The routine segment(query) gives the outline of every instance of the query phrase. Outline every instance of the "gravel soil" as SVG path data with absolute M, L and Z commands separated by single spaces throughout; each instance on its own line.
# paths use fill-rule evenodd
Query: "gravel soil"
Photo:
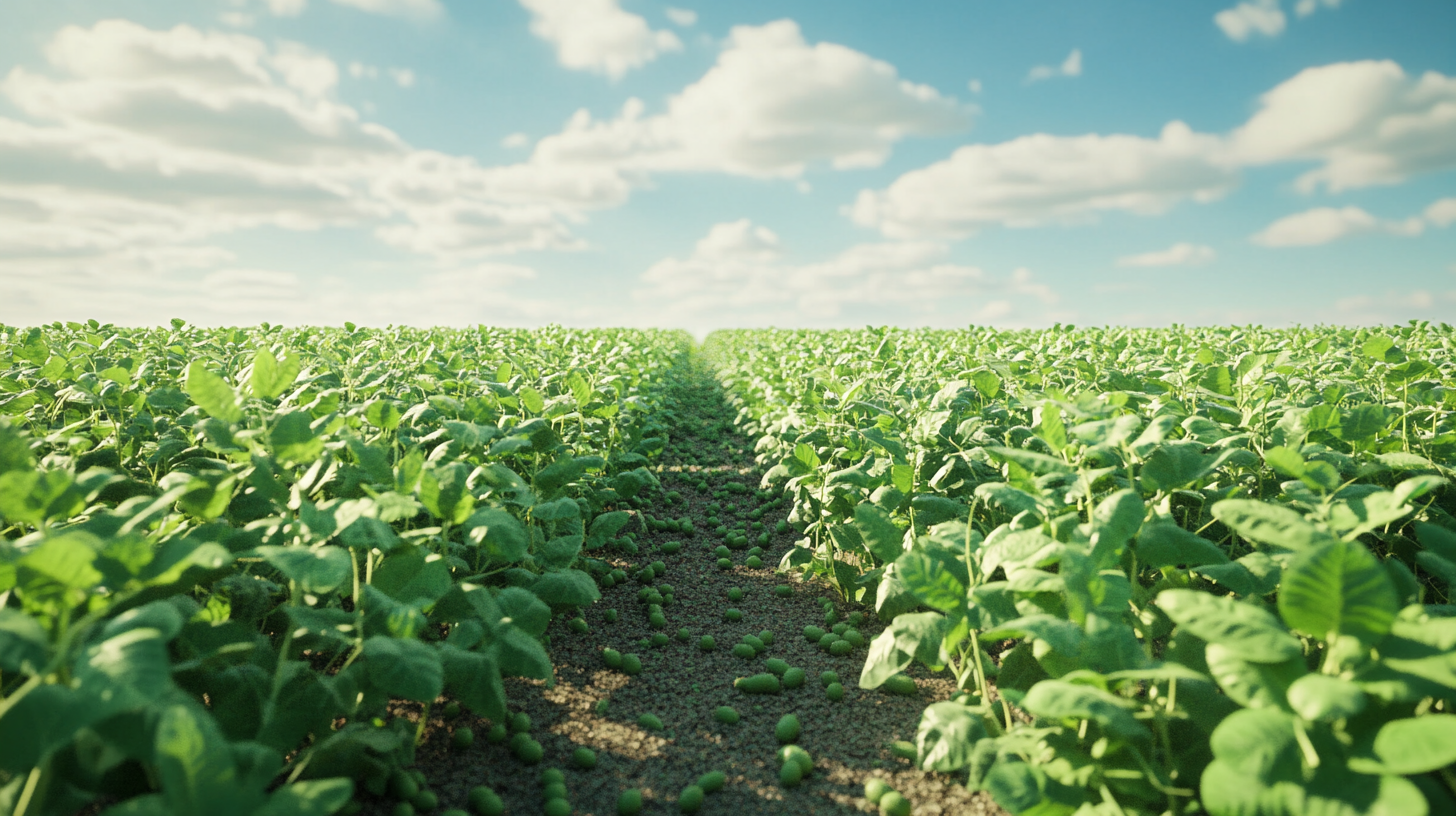
M 657 518 L 693 518 L 695 535 L 649 531 L 635 521 L 630 525 L 641 551 L 635 555 L 605 549 L 591 552 L 632 574 L 655 559 L 666 563 L 666 574 L 652 582 L 673 586 L 673 601 L 663 607 L 669 644 L 653 648 L 646 606 L 637 597 L 644 584 L 632 579 L 604 590 L 601 601 L 582 613 L 591 631 L 574 633 L 560 617 L 551 624 L 548 649 L 556 669 L 554 684 L 516 679 L 506 681 L 511 708 L 530 715 L 532 736 L 544 746 L 544 759 L 536 766 L 517 760 L 505 743 L 491 744 L 485 737 L 492 723 L 466 713 L 451 722 L 440 718 L 443 700 L 434 706 L 415 760 L 444 808 L 464 808 L 470 788 L 488 784 L 504 799 L 509 814 L 543 813 L 542 770 L 559 767 L 575 815 L 613 816 L 622 790 L 640 788 L 644 814 L 678 814 L 677 795 L 708 771 L 723 771 L 727 785 L 705 797 L 700 814 L 843 814 L 877 812 L 863 797 L 865 780 L 879 776 L 910 800 L 915 814 L 1004 814 L 985 794 L 966 791 L 963 776 L 920 772 L 888 750 L 890 741 L 914 739 L 922 708 L 953 693 L 949 675 L 910 669 L 919 689 L 915 698 L 857 688 L 867 646 L 842 656 L 831 656 L 801 634 L 807 624 L 827 628 L 821 599 L 830 599 L 841 620 L 861 612 L 860 631 L 868 642 L 883 628 L 870 608 L 840 601 L 827 584 L 805 582 L 773 570 L 799 534 L 773 532 L 789 508 L 777 507 L 761 517 L 771 537 L 758 569 L 745 566 L 747 548 L 731 552 L 732 569 L 720 570 L 713 549 L 723 542 L 708 521 L 710 503 L 721 503 L 719 521 L 730 525 L 764 502 L 750 494 L 722 492 L 729 481 L 757 488 L 763 470 L 754 463 L 750 441 L 731 430 L 732 410 L 709 374 L 701 371 L 679 391 L 669 447 L 658 461 L 663 494 L 675 490 L 682 498 L 667 505 L 660 500 L 639 509 Z M 814 757 L 813 772 L 792 789 L 780 785 L 775 724 L 790 712 L 803 724 L 797 743 Z M 734 688 L 734 678 L 764 672 L 767 658 L 779 658 L 807 673 L 805 685 L 774 695 L 748 695 Z M 640 655 L 643 670 L 631 677 L 604 665 L 603 648 Z M 739 658 L 731 652 L 742 636 L 772 631 L 772 644 L 755 658 Z M 395 814 L 393 801 L 359 791 L 365 814 Z M 819 674 L 836 671 L 846 691 L 840 702 L 828 700 Z M 451 730 L 467 726 L 478 736 L 473 747 L 460 751 L 450 749 Z M 595 769 L 575 768 L 571 752 L 583 746 L 596 751 Z M 730 705 L 742 718 L 733 726 L 714 721 L 714 709 Z M 637 723 L 644 713 L 658 717 L 664 729 L 648 731 Z M 418 722 L 421 706 L 403 704 L 393 712 Z M 682 550 L 670 555 L 657 548 L 668 541 L 682 541 Z M 714 651 L 701 651 L 698 640 L 706 635 L 717 641 Z M 724 619 L 730 607 L 743 613 L 737 623 Z M 774 592 L 779 584 L 792 587 L 786 598 Z M 743 591 L 741 600 L 729 600 L 729 589 Z M 679 627 L 689 630 L 689 640 L 677 640 Z M 707 492 L 696 489 L 699 478 L 709 481 Z

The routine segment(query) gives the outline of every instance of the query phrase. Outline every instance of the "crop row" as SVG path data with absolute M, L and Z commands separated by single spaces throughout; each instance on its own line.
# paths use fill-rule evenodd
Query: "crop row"
M 923 769 L 958 773 L 1014 814 L 1161 814 L 1440 813 L 1456 806 L 1456 609 L 1456 488 L 1456 335 L 1450 326 L 1416 323 L 1387 330 L 1208 328 L 1012 331 L 724 331 L 704 344 L 768 473 L 762 486 L 784 491 L 806 536 L 780 566 L 827 580 L 842 596 L 870 603 L 889 625 L 871 644 L 859 685 L 878 688 L 914 662 L 950 673 L 976 704 L 935 703 L 923 713 L 914 760 Z
M 166 329 L 125 330 L 92 322 L 0 331 L 0 738 L 0 813 L 70 815 L 93 800 L 113 803 L 107 814 L 327 814 L 348 805 L 355 779 L 392 780 L 405 787 L 419 731 L 380 716 L 392 699 L 430 706 L 443 692 L 496 723 L 508 721 L 503 677 L 552 678 L 542 637 L 553 616 L 593 603 L 612 570 L 592 552 L 607 545 L 634 547 L 626 530 L 647 520 L 628 511 L 661 490 L 648 462 L 665 446 L 663 392 L 691 348 L 686 334 L 657 331 L 330 329 L 197 329 L 176 321 Z

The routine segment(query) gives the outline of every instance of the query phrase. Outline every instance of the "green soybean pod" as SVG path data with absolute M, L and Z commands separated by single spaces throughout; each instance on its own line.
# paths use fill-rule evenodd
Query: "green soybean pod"
M 786 788 L 791 788 L 797 786 L 802 779 L 803 775 L 802 770 L 796 762 L 790 761 L 784 763 L 781 768 L 779 776 L 780 784 Z
M 730 608 L 724 611 L 724 620 L 731 622 L 736 622 L 741 620 L 744 614 L 739 610 L 735 608 Z
M 712 771 L 701 775 L 696 785 L 708 793 L 716 792 L 722 788 L 726 782 L 726 774 L 721 771 Z
M 410 775 L 401 769 L 390 776 L 389 793 L 397 800 L 410 800 L 419 793 L 419 783 Z
M 730 601 L 738 601 L 742 599 L 744 595 L 744 593 L 742 589 L 738 587 L 732 587 L 727 590 L 727 595 Z
M 472 729 L 468 727 L 462 727 L 455 729 L 451 736 L 451 744 L 454 749 L 459 750 L 464 750 L 469 748 L 473 745 L 474 739 L 474 733 Z
M 680 641 L 686 642 L 691 639 L 691 633 L 689 629 L 685 627 L 681 627 L 676 634 L 676 638 Z
M 679 810 L 683 814 L 694 814 L 700 809 L 704 799 L 705 791 L 697 785 L 689 785 L 680 793 L 677 801 Z
M 725 557 L 723 558 L 719 558 L 717 562 L 717 567 L 721 570 L 728 570 L 732 568 L 732 564 L 731 559 Z
M 736 710 L 729 706 L 718 706 L 714 712 L 714 719 L 721 723 L 731 725 L 737 724 L 740 720 L 740 716 Z
M 391 816 L 415 816 L 417 811 L 411 802 L 398 802 L 390 811 Z
M 548 799 L 545 803 L 543 810 L 544 816 L 570 816 L 573 810 L 571 803 L 564 797 Z
M 651 636 L 650 644 L 654 647 L 661 647 L 667 645 L 669 638 L 665 633 L 660 632 L 656 632 Z
M 803 635 L 805 640 L 818 643 L 825 635 L 825 631 L 817 626 L 810 625 L 803 628 Z
M 597 760 L 595 752 L 591 749 L 584 747 L 578 747 L 572 754 L 573 763 L 580 768 L 589 770 L 595 768 Z
M 774 639 L 774 633 L 770 630 L 762 630 L 757 636 L 762 643 L 766 646 L 772 646 Z
M 862 634 L 857 629 L 851 628 L 846 630 L 843 636 L 844 640 L 850 643 L 853 648 L 860 648 L 864 646 L 866 642 Z
M 889 747 L 890 753 L 894 756 L 914 762 L 917 758 L 917 750 L 915 744 L 904 740 L 890 742 Z
M 840 682 L 840 679 L 837 673 L 833 671 L 826 671 L 821 673 L 820 677 L 821 685 L 826 687 L 833 683 Z
M 622 671 L 629 676 L 634 676 L 638 674 L 642 671 L 642 665 L 640 657 L 634 653 L 629 653 L 622 656 Z
M 745 693 L 754 694 L 777 694 L 781 689 L 779 677 L 770 673 L 762 673 L 735 680 L 735 686 Z
M 660 630 L 666 626 L 667 620 L 662 612 L 654 612 L 649 617 L 649 624 L 651 628 Z
M 821 650 L 828 652 L 834 643 L 841 639 L 832 633 L 826 633 L 818 639 L 817 644 Z
M 810 775 L 813 770 L 813 759 L 807 751 L 798 745 L 789 744 L 781 747 L 776 754 L 780 762 L 793 762 L 799 765 L 804 776 Z
M 487 733 L 487 740 L 495 745 L 506 741 L 509 735 L 506 725 L 502 723 L 496 723 Z
M 716 647 L 715 640 L 710 636 L 703 636 L 699 642 L 699 646 L 702 651 L 713 651 Z
M 797 688 L 803 685 L 806 678 L 806 674 L 803 669 L 795 667 L 789 669 L 784 673 L 783 680 L 784 687 L 792 689 Z
M 459 717 L 461 713 L 461 708 L 458 702 L 453 701 L 446 704 L 442 711 L 442 716 L 446 719 L 454 719 Z
M 844 697 L 845 691 L 843 685 L 837 682 L 832 682 L 825 690 L 826 697 L 832 701 L 839 701 Z
M 831 655 L 840 656 L 848 655 L 853 649 L 853 645 L 847 640 L 840 639 L 831 644 L 829 650 Z
M 733 648 L 732 653 L 737 657 L 744 659 L 753 659 L 757 654 L 751 645 L 744 643 L 738 643 Z
M 754 635 L 745 635 L 741 638 L 741 642 L 746 644 L 753 648 L 756 653 L 760 653 L 765 650 L 766 644 Z
M 780 719 L 775 728 L 775 737 L 781 743 L 791 743 L 796 741 L 801 733 L 801 725 L 799 719 L 793 714 L 786 714 Z
M 539 763 L 544 755 L 544 750 L 540 743 L 531 738 L 527 733 L 521 732 L 511 739 L 511 750 L 522 762 L 533 765 Z
M 543 786 L 542 795 L 543 801 L 549 801 L 555 799 L 565 799 L 567 796 L 567 790 L 564 782 L 553 782 Z
M 504 813 L 505 807 L 503 800 L 489 787 L 482 784 L 471 789 L 468 798 L 468 803 L 478 816 L 500 816 Z
M 640 813 L 643 804 L 642 793 L 637 789 L 627 789 L 620 794 L 617 803 L 617 813 L 621 816 L 636 816 Z
M 662 721 L 655 715 L 648 713 L 644 713 L 638 717 L 638 725 L 645 729 L 653 731 L 662 731 L 664 728 Z
M 779 658 L 770 658 L 765 661 L 764 666 L 768 671 L 781 677 L 788 671 L 790 667 L 787 662 Z
M 622 669 L 623 659 L 621 653 L 614 649 L 608 648 L 602 652 L 604 662 L 607 667 L 616 670 Z
M 568 627 L 576 633 L 585 634 L 590 632 L 589 624 L 582 617 L 572 618 L 568 623 Z
M 892 790 L 886 792 L 879 802 L 881 816 L 911 816 L 912 810 L 911 803 L 898 792 Z
M 531 731 L 532 723 L 530 716 L 524 712 L 518 712 L 512 716 L 510 728 L 513 733 L 519 733 Z
M 779 597 L 789 597 L 792 593 L 792 587 L 789 585 L 779 585 L 775 587 L 775 594 Z
M 886 793 L 892 790 L 891 786 L 883 779 L 877 777 L 873 777 L 866 781 L 864 786 L 865 798 L 870 804 L 878 804 Z
M 918 688 L 914 680 L 903 674 L 896 674 L 887 679 L 882 686 L 891 693 L 903 696 L 913 696 L 917 694 Z
M 603 614 L 604 620 L 608 623 L 614 623 L 617 619 L 618 614 L 616 609 L 607 609 Z

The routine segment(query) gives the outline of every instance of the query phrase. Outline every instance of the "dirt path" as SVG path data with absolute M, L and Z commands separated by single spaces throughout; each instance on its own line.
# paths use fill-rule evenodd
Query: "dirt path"
M 723 541 L 709 521 L 710 505 L 718 503 L 718 522 L 732 527 L 767 501 L 754 494 L 762 471 L 754 464 L 750 441 L 731 431 L 732 412 L 709 374 L 701 370 L 678 396 L 678 412 L 660 476 L 664 492 L 680 494 L 680 501 L 643 508 L 652 517 L 693 519 L 696 535 L 646 531 L 634 521 L 638 555 L 605 549 L 593 552 L 627 573 L 628 581 L 604 590 L 602 600 L 583 613 L 591 632 L 576 633 L 562 619 L 551 624 L 549 652 L 556 667 L 556 685 L 516 680 L 506 682 L 513 709 L 530 715 L 533 736 L 545 749 L 540 765 L 524 765 L 505 745 L 484 740 L 491 724 L 467 715 L 449 722 L 433 716 L 416 759 L 444 808 L 464 808 L 470 788 L 489 784 L 504 800 L 509 814 L 543 813 L 541 774 L 545 768 L 561 768 L 573 814 L 613 816 L 623 789 L 641 789 L 644 814 L 678 813 L 678 793 L 709 771 L 724 771 L 727 785 L 705 798 L 700 814 L 849 814 L 875 811 L 862 797 L 865 779 L 880 776 L 907 797 L 917 815 L 1001 813 L 987 797 L 966 791 L 957 777 L 919 772 L 888 751 L 889 741 L 914 739 L 921 709 L 930 701 L 948 698 L 953 690 L 946 677 L 912 669 L 920 694 L 912 699 L 856 687 L 867 647 L 839 656 L 828 654 L 801 634 L 806 624 L 827 628 L 822 601 L 835 599 L 830 588 L 775 574 L 773 568 L 798 535 L 774 530 L 789 508 L 776 505 L 760 518 L 769 537 L 760 568 L 746 567 L 747 547 L 731 552 L 731 569 L 720 569 L 713 551 Z M 775 724 L 790 712 L 803 723 L 799 743 L 814 759 L 814 772 L 792 789 L 780 785 Z M 778 658 L 807 673 L 803 686 L 774 695 L 748 695 L 734 688 L 734 678 L 767 671 L 768 658 Z M 666 626 L 652 629 L 636 572 L 654 561 L 664 562 L 667 572 L 650 583 L 671 585 L 673 598 L 663 608 Z M 832 604 L 841 621 L 858 612 L 864 617 L 858 629 L 868 642 L 882 629 L 872 610 L 851 604 Z M 603 648 L 640 655 L 643 671 L 634 677 L 605 667 Z M 744 635 L 772 632 L 772 644 L 754 658 L 736 657 L 732 650 Z M 480 738 L 466 751 L 449 750 L 450 729 L 469 725 Z M 825 671 L 837 672 L 846 694 L 830 702 L 819 677 Z M 572 752 L 583 745 L 596 751 L 597 767 L 585 771 L 572 765 Z M 366 813 L 395 813 L 392 801 L 361 794 Z M 733 726 L 715 721 L 714 710 L 729 705 L 741 716 Z M 664 730 L 648 730 L 637 722 L 644 713 L 658 717 Z M 668 634 L 668 643 L 656 648 L 647 640 L 657 631 Z M 659 546 L 675 540 L 684 544 L 676 554 L 662 551 Z M 704 635 L 715 639 L 714 651 L 699 648 Z M 401 708 L 397 713 L 417 719 L 419 709 Z M 730 608 L 743 613 L 739 621 L 724 619 Z M 732 587 L 743 590 L 740 600 L 729 600 Z M 780 584 L 791 587 L 786 597 L 775 591 Z

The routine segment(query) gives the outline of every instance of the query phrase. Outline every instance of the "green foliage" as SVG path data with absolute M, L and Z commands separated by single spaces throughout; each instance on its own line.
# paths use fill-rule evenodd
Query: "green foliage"
M 900 751 L 920 768 L 961 775 L 1012 813 L 1449 813 L 1456 705 L 1456 334 L 1446 325 L 1418 323 L 1383 331 L 1345 328 L 717 331 L 704 343 L 803 539 L 779 564 L 871 605 L 888 625 L 870 644 L 859 686 L 915 693 L 911 664 L 951 673 L 955 685 L 989 701 L 994 677 L 1001 701 L 931 703 L 914 744 Z M 803 633 L 829 650 L 849 647 L 849 629 Z M 910 809 L 898 794 L 875 790 L 883 812 Z

